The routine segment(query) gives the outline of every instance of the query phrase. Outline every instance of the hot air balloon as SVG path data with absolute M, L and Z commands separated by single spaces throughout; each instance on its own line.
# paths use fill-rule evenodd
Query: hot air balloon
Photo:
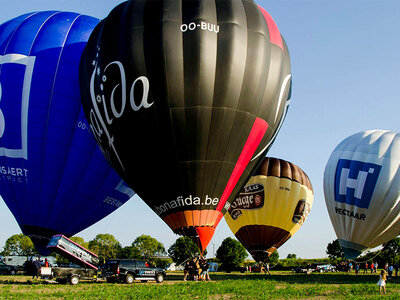
M 245 183 L 251 172 L 272 142 L 284 119 L 289 103 L 291 84 L 290 62 L 287 46 L 271 16 L 252 1 L 225 0 L 207 1 L 178 0 L 170 1 L 136 0 L 121 3 L 94 29 L 82 56 L 80 78 L 84 110 L 96 139 L 106 157 L 125 181 L 176 233 L 194 238 L 202 250 L 206 248 L 214 233 L 216 227 L 230 203 Z
M 400 207 L 399 203 L 400 195 L 400 134 L 391 131 L 381 130 L 371 130 L 355 134 L 342 141 L 333 151 L 326 166 L 324 174 L 324 190 L 326 206 L 333 226 L 346 258 L 352 259 L 358 256 L 367 249 L 376 247 L 398 236 L 400 231 Z
M 84 115 L 80 98 L 79 75 L 79 63 L 81 54 L 90 34 L 99 21 L 92 17 L 66 12 L 47 11 L 25 14 L 0 25 L 0 194 L 16 219 L 23 233 L 30 236 L 38 251 L 42 254 L 48 253 L 46 246 L 51 236 L 58 233 L 70 236 L 92 225 L 125 203 L 133 194 L 104 158 L 89 130 L 89 126 Z
M 253 257 L 256 261 L 261 262 L 265 261 L 272 253 L 294 235 L 304 222 L 308 215 L 312 206 L 314 197 L 311 183 L 307 175 L 297 166 L 292 163 L 281 159 L 266 157 L 237 197 L 232 203 L 228 211 L 225 215 L 225 219 L 228 225 L 236 237 Z

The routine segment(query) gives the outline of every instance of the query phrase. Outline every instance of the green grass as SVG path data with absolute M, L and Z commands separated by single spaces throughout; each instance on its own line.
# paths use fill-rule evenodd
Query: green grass
M 44 298 L 57 299 L 197 299 L 374 299 L 379 297 L 378 288 L 376 284 L 378 280 L 378 275 L 362 275 L 356 276 L 343 273 L 309 274 L 293 274 L 289 272 L 272 272 L 272 275 L 249 274 L 234 273 L 230 274 L 220 273 L 211 273 L 212 282 L 182 282 L 183 273 L 170 273 L 163 284 L 135 282 L 131 285 L 118 283 L 114 284 L 109 284 L 103 281 L 95 283 L 87 282 L 82 282 L 75 286 L 51 283 L 47 283 L 41 279 L 32 281 L 30 277 L 22 276 L 0 276 L 0 299 L 40 299 Z M 400 299 L 400 279 L 395 279 L 388 282 L 386 299 Z

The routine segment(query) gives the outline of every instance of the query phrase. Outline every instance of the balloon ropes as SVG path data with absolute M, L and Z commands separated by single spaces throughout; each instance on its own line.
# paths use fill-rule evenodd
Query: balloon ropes
M 80 78 L 84 110 L 96 139 L 107 159 L 121 176 L 175 233 L 192 237 L 203 250 L 207 247 L 220 220 L 277 134 L 287 112 L 291 87 L 290 61 L 287 46 L 271 16 L 251 0 L 207 1 L 203 0 L 157 1 L 143 0 L 125 2 L 116 7 L 94 30 L 84 51 L 81 63 Z
M 400 192 L 400 134 L 391 131 L 381 130 L 371 130 L 355 134 L 347 138 L 336 147 L 330 157 L 325 169 L 324 178 L 324 190 L 326 206 L 333 226 L 346 258 L 354 259 L 367 249 L 374 248 L 398 236 L 400 225 L 400 206 L 398 205 Z
M 232 204 L 225 216 L 228 225 L 236 237 L 253 257 L 256 261 L 263 262 L 278 248 L 294 235 L 304 222 L 310 212 L 314 198 L 312 185 L 307 175 L 297 166 L 287 161 L 280 159 L 266 157 Z
M 92 17 L 66 12 L 47 11 L 25 14 L 0 25 L 0 194 L 17 221 L 23 233 L 30 236 L 38 251 L 42 254 L 48 253 L 46 246 L 51 236 L 59 233 L 70 236 L 92 225 L 125 203 L 134 193 L 111 168 L 100 152 L 92 135 L 82 109 L 80 98 L 79 75 L 79 61 L 90 34 L 99 21 Z

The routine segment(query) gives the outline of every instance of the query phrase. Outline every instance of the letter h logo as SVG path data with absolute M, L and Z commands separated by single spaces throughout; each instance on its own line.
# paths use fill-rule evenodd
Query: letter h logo
M 376 185 L 379 174 L 381 169 L 380 165 L 358 161 L 344 159 L 340 159 L 337 166 L 335 177 L 335 200 L 338 202 L 344 203 L 362 208 L 368 208 L 371 200 L 372 195 Z

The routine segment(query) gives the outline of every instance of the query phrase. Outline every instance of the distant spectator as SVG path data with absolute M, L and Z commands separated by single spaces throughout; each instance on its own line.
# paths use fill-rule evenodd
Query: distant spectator
M 392 278 L 393 270 L 393 265 L 391 264 L 388 268 L 388 276 L 389 274 L 388 278 L 391 279 Z
M 355 272 L 357 276 L 359 273 L 359 269 L 360 267 L 358 263 L 356 263 L 355 266 Z
M 49 267 L 49 263 L 47 258 L 45 258 L 44 266 L 47 267 Z
M 398 276 L 398 273 L 399 267 L 398 263 L 394 264 L 395 275 L 397 279 Z
M 374 263 L 372 262 L 370 267 L 371 273 L 371 275 L 374 271 Z
M 364 272 L 363 274 L 367 274 L 368 267 L 368 263 L 366 261 L 365 265 Z
M 38 257 L 33 263 L 34 268 L 35 272 L 33 273 L 32 278 L 33 280 L 36 276 L 36 278 L 39 278 L 40 274 L 41 264 L 40 265 L 40 260 Z
M 378 264 L 376 261 L 374 264 L 374 273 L 376 273 L 377 275 Z

